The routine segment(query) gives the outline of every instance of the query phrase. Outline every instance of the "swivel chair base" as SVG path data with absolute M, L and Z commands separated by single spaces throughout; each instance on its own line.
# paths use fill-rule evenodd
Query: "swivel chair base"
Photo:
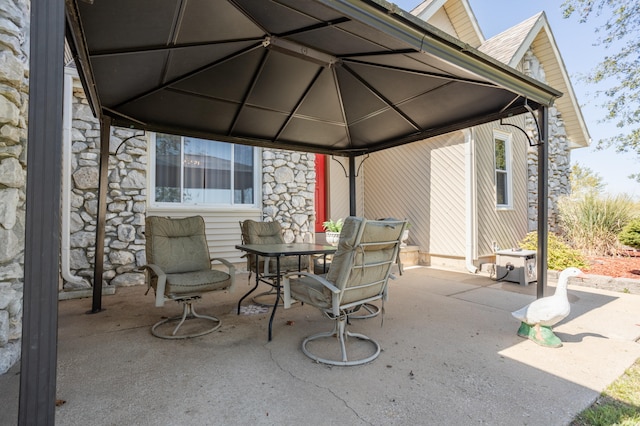
M 195 310 L 193 303 L 201 297 L 195 296 L 187 299 L 177 299 L 176 301 L 183 303 L 183 311 L 182 315 L 165 319 L 158 322 L 152 326 L 151 331 L 154 336 L 165 339 L 181 339 L 197 337 L 210 333 L 221 327 L 222 323 L 218 318 L 210 316 L 198 314 Z M 213 322 L 213 326 L 203 329 L 203 330 L 187 334 L 178 334 L 178 331 L 183 324 L 188 320 L 197 319 L 195 318 L 203 319 L 209 322 Z M 180 321 L 169 335 L 161 332 L 162 327 L 161 326 L 175 321 Z
M 353 333 L 346 330 L 347 318 L 348 317 L 344 316 L 336 320 L 333 331 L 318 333 L 308 337 L 302 342 L 302 350 L 305 355 L 317 362 L 330 365 L 343 366 L 351 366 L 365 364 L 375 360 L 379 355 L 381 351 L 380 345 L 374 340 L 365 335 L 357 333 Z M 310 342 L 325 338 L 337 339 L 340 345 L 341 359 L 325 358 L 316 354 L 312 353 L 308 346 Z M 372 354 L 355 359 L 349 359 L 347 352 L 347 346 L 346 341 L 349 337 L 353 337 L 362 342 L 367 343 L 373 349 Z

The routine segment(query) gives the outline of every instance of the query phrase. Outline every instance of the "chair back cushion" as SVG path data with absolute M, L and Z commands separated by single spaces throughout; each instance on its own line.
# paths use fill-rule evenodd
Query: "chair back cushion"
M 386 288 L 391 268 L 397 258 L 402 232 L 405 226 L 406 222 L 398 220 L 368 221 L 362 218 L 348 217 L 344 224 L 338 247 L 333 259 L 326 278 L 343 291 L 341 297 L 341 305 L 378 296 L 382 296 Z
M 282 229 L 279 222 L 259 222 L 251 220 L 245 220 L 242 224 L 241 228 L 242 230 L 242 239 L 245 244 L 281 244 L 285 242 L 282 234 Z
M 200 216 L 196 216 L 184 218 L 172 218 L 153 216 L 147 216 L 145 226 L 147 263 L 158 265 L 165 273 L 170 274 L 199 271 L 210 269 L 210 256 L 206 239 L 204 219 Z
M 248 219 L 241 223 L 242 240 L 243 244 L 283 244 L 285 243 L 280 222 L 259 222 Z M 305 269 L 309 266 L 307 257 L 289 256 L 285 256 L 280 259 L 281 272 L 296 271 L 299 269 Z M 255 256 L 251 255 L 248 258 L 248 267 L 251 271 L 255 271 Z M 258 270 L 264 270 L 264 259 L 261 258 Z

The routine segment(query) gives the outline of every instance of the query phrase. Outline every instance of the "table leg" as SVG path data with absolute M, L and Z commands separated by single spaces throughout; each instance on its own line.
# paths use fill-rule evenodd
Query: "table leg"
M 243 300 L 258 288 L 259 284 L 259 257 L 256 253 L 255 258 L 255 263 L 256 267 L 255 268 L 256 282 L 255 286 L 244 295 L 242 297 L 239 301 L 238 304 L 237 308 L 237 312 L 238 316 L 240 314 L 241 304 Z
M 268 341 L 272 341 L 272 325 L 275 315 L 276 310 L 280 299 L 281 279 L 280 272 L 280 256 L 276 256 L 276 300 L 273 307 L 272 312 L 269 323 L 268 337 Z

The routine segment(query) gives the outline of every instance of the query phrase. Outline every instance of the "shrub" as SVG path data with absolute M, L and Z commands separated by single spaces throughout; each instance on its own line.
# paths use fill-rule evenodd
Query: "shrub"
M 548 265 L 548 269 L 561 271 L 569 267 L 575 267 L 582 268 L 587 266 L 586 262 L 580 251 L 573 249 L 563 242 L 553 233 L 548 233 L 548 256 L 547 261 Z M 537 250 L 538 240 L 537 232 L 530 232 L 520 243 L 521 248 L 529 250 Z
M 637 218 L 628 223 L 622 230 L 618 237 L 620 242 L 625 245 L 638 249 L 640 249 L 640 218 Z
M 622 229 L 634 216 L 634 203 L 628 195 L 602 196 L 591 193 L 578 198 L 565 198 L 559 203 L 560 213 L 560 221 L 565 239 L 570 242 L 574 249 L 578 249 L 589 255 L 608 255 L 615 254 L 619 246 L 618 235 Z

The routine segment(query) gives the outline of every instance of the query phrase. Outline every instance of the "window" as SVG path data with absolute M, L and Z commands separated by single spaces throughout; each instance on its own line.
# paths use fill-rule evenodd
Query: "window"
M 173 205 L 254 206 L 256 202 L 257 170 L 256 151 L 253 147 L 187 137 L 157 133 L 152 140 L 152 162 L 155 166 L 152 176 L 153 200 L 155 204 Z
M 495 170 L 496 203 L 498 208 L 512 208 L 512 178 L 511 165 L 512 161 L 511 156 L 511 136 L 505 133 L 494 131 Z

